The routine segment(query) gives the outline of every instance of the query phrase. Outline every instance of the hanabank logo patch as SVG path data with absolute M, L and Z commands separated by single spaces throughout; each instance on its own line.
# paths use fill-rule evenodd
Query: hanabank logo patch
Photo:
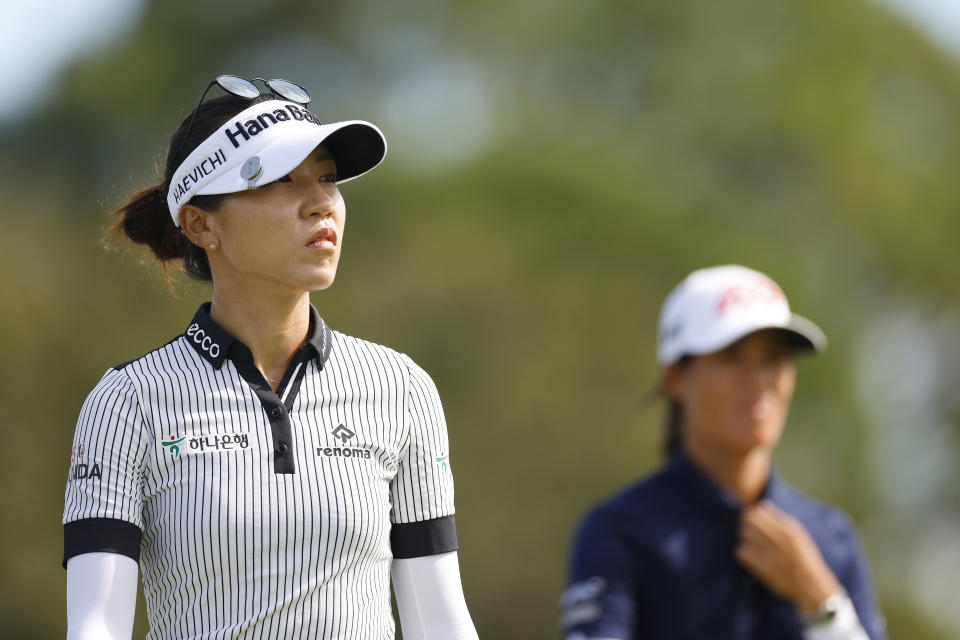
M 342 424 L 341 424 L 330 432 L 338 440 L 345 446 L 323 447 L 316 447 L 316 455 L 324 457 L 337 457 L 370 459 L 372 455 L 368 447 L 350 446 L 350 442 L 357 434 Z
M 231 125 L 225 128 L 224 132 L 234 148 L 239 148 L 240 144 L 259 134 L 273 125 L 284 122 L 293 121 L 304 121 L 320 126 L 320 122 L 315 115 L 306 109 L 301 109 L 291 103 L 285 106 L 286 112 L 282 109 L 268 110 L 243 123 L 236 121 Z

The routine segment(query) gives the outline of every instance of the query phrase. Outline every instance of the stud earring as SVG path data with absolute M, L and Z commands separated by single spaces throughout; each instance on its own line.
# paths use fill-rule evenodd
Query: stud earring
M 217 249 L 219 245 L 215 242 L 210 242 L 207 246 L 209 250 L 213 251 Z

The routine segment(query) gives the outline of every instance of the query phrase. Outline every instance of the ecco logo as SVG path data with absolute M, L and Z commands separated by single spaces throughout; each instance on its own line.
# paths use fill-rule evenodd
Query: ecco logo
M 372 457 L 369 449 L 364 447 L 316 447 L 316 456 L 337 457 L 354 457 L 368 459 Z M 345 444 L 357 434 L 341 424 L 331 432 L 333 436 Z
M 215 358 L 219 356 L 221 351 L 220 345 L 216 343 L 201 329 L 197 323 L 191 324 L 186 333 L 186 336 L 191 339 L 212 357 Z

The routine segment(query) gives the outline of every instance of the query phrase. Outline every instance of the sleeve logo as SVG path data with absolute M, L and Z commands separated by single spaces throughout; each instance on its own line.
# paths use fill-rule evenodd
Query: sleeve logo
M 565 628 L 568 628 L 595 621 L 600 618 L 602 611 L 602 596 L 607 589 L 607 582 L 602 577 L 592 577 L 587 580 L 573 584 L 567 588 L 561 598 L 562 624 Z
M 78 481 L 85 480 L 100 480 L 102 477 L 102 471 L 98 462 L 89 463 L 84 460 L 86 452 L 86 446 L 82 444 L 81 445 L 72 447 L 71 464 L 68 475 L 68 480 Z

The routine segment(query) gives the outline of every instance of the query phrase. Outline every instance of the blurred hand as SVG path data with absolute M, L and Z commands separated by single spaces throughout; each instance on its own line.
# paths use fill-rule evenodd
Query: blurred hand
M 815 542 L 801 523 L 769 502 L 764 501 L 756 505 L 745 507 L 741 516 L 739 543 L 735 551 L 736 559 L 771 591 L 795 604 L 803 614 L 812 614 L 823 601 L 840 588 L 839 582 L 824 560 Z

